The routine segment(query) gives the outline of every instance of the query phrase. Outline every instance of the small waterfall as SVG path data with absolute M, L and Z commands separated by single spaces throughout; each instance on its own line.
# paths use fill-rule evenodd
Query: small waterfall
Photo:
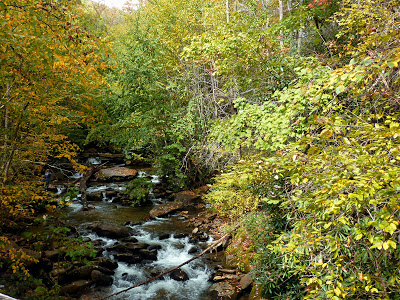
M 100 165 L 102 162 L 100 158 L 98 157 L 91 157 L 87 159 L 86 163 L 89 164 L 96 165 Z

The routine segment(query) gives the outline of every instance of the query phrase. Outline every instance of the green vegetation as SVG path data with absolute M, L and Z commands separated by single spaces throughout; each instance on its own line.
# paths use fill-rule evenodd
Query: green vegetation
M 81 4 L 61 1 L 57 7 L 47 2 L 21 1 L 21 6 L 0 2 L 2 21 L 0 62 L 0 110 L 1 174 L 4 184 L 0 191 L 1 227 L 9 229 L 35 214 L 37 207 L 48 209 L 46 195 L 26 187 L 26 181 L 39 172 L 33 163 L 53 158 L 72 159 L 84 143 L 111 144 L 125 151 L 153 161 L 159 173 L 169 179 L 171 190 L 213 183 L 207 200 L 218 214 L 233 221 L 242 218 L 244 223 L 229 251 L 236 255 L 238 266 L 253 273 L 258 285 L 253 291 L 254 297 L 273 299 L 395 299 L 400 297 L 399 173 L 400 151 L 399 93 L 400 25 L 398 0 L 341 1 L 335 0 L 273 1 L 255 0 L 179 1 L 171 0 L 145 1 L 137 7 L 121 12 L 88 2 Z M 1 238 L 0 253 L 8 255 L 17 270 L 29 258 L 15 255 L 7 239 Z M 139 201 L 144 198 L 145 182 L 135 182 L 129 188 L 130 195 Z
M 137 177 L 128 183 L 126 187 L 127 188 L 125 192 L 129 197 L 132 200 L 134 200 L 131 206 L 139 205 L 146 201 L 148 196 L 151 183 L 148 179 L 149 178 Z

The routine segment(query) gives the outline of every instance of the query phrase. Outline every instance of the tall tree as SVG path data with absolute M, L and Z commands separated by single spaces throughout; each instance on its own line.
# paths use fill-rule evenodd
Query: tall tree
M 78 14 L 80 7 L 72 1 L 45 1 L 22 0 L 14 2 L 0 2 L 0 10 L 2 31 L 0 33 L 0 63 L 1 123 L 1 136 L 3 147 L 1 162 L 1 175 L 5 183 L 10 177 L 10 170 L 15 159 L 20 162 L 14 165 L 15 175 L 23 161 L 44 160 L 49 154 L 71 159 L 76 148 L 67 139 L 68 128 L 93 121 L 93 103 L 96 99 L 97 90 L 101 81 L 98 70 L 106 66 L 101 64 L 99 50 L 99 43 L 91 33 L 79 25 Z

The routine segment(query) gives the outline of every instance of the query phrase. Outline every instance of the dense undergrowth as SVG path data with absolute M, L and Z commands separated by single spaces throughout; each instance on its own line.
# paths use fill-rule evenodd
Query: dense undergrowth
M 59 7 L 45 1 L 21 0 L 19 7 L 0 2 L 3 19 L 0 89 L 1 93 L 1 174 L 4 184 L 0 191 L 1 227 L 18 228 L 43 208 L 53 210 L 42 197 L 48 197 L 25 184 L 27 178 L 33 178 L 34 165 L 42 165 L 48 158 L 65 158 L 72 161 L 78 150 L 76 143 L 113 144 L 126 153 L 140 153 L 153 160 L 160 174 L 170 180 L 172 190 L 203 185 L 214 175 L 212 189 L 206 199 L 217 213 L 234 221 L 243 219 L 242 226 L 230 249 L 236 256 L 238 266 L 252 272 L 257 286 L 253 291 L 254 297 L 272 299 L 395 299 L 400 297 L 399 250 L 399 197 L 400 127 L 399 113 L 400 11 L 396 0 L 269 1 L 249 0 L 237 1 L 151 0 L 121 12 L 88 2 L 61 1 Z M 3 234 L 0 252 L 10 263 L 7 268 L 24 276 L 24 264 L 32 258 L 18 253 Z M 140 199 L 146 195 L 146 185 L 139 181 L 130 187 Z
M 398 227 L 400 218 L 399 179 L 400 148 L 399 111 L 399 71 L 398 64 L 400 60 L 398 39 L 399 17 L 395 10 L 387 10 L 389 2 L 377 1 L 374 7 L 363 6 L 363 12 L 357 4 L 346 5 L 336 16 L 338 23 L 346 26 L 341 33 L 357 37 L 357 44 L 350 43 L 347 48 L 351 61 L 338 68 L 328 70 L 323 66 L 316 66 L 312 69 L 301 68 L 299 79 L 285 90 L 275 93 L 275 110 L 264 106 L 257 110 L 258 122 L 249 122 L 251 143 L 261 150 L 257 156 L 244 159 L 230 171 L 218 176 L 208 199 L 217 211 L 235 220 L 240 214 L 244 219 L 242 233 L 238 233 L 238 239 L 246 237 L 248 247 L 232 246 L 232 252 L 250 253 L 252 258 L 244 262 L 238 259 L 237 264 L 251 266 L 253 274 L 262 291 L 257 295 L 272 299 L 394 299 L 400 297 L 399 248 L 400 236 Z M 254 106 L 242 107 L 242 112 L 227 121 L 228 126 L 236 126 L 237 120 L 254 111 Z M 373 19 L 378 20 L 372 25 L 367 23 Z M 261 122 L 268 122 L 268 126 L 262 126 Z M 227 138 L 222 139 L 230 145 Z

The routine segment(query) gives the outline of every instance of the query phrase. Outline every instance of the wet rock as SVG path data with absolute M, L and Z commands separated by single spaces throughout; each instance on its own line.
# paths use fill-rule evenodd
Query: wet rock
M 118 192 L 113 190 L 114 191 L 107 191 L 106 190 L 105 195 L 107 198 L 111 198 L 117 196 Z
M 121 242 L 129 242 L 136 243 L 139 241 L 134 237 L 129 237 L 127 238 L 121 239 Z
M 91 278 L 94 283 L 99 286 L 108 286 L 112 285 L 113 281 L 113 278 L 109 275 L 107 275 L 98 270 L 93 270 L 91 273 Z
M 252 283 L 253 281 L 252 277 L 248 274 L 247 274 L 243 276 L 242 276 L 239 283 L 240 283 L 240 288 L 243 290 L 247 289 Z
M 152 245 L 148 247 L 148 250 L 158 250 L 162 249 L 162 246 L 160 245 Z
M 189 235 L 182 233 L 178 234 L 176 234 L 175 233 L 174 238 L 185 238 Z
M 99 266 L 95 266 L 95 268 L 94 269 L 103 273 L 107 275 L 113 275 L 116 273 L 112 270 L 104 267 Z
M 95 239 L 97 240 L 93 240 L 92 243 L 94 246 L 101 247 L 105 245 L 105 242 L 104 241 L 100 239 Z
M 189 239 L 189 243 L 190 243 L 194 244 L 198 242 L 199 240 L 197 236 L 191 236 Z
M 132 264 L 139 263 L 142 261 L 142 257 L 141 256 L 137 254 L 125 253 L 118 253 L 114 255 L 114 258 L 119 261 L 129 263 L 127 264 Z
M 94 176 L 96 181 L 128 181 L 133 179 L 137 176 L 138 172 L 137 170 L 132 169 L 125 167 L 114 167 L 112 168 L 102 169 L 95 174 Z
M 101 202 L 103 199 L 103 193 L 102 191 L 99 191 L 95 192 L 87 194 L 87 201 Z
M 102 252 L 103 253 L 105 249 L 103 247 L 99 246 L 96 246 L 92 249 L 96 251 L 96 257 L 98 257 L 102 256 Z M 86 258 L 90 260 L 91 259 L 91 255 L 89 253 L 88 255 L 87 253 Z
M 61 290 L 61 292 L 62 294 L 66 294 L 74 296 L 80 295 L 88 291 L 90 286 L 92 285 L 92 282 L 87 280 L 80 280 L 78 281 L 72 282 L 72 283 L 62 287 Z
M 123 199 L 119 196 L 117 196 L 112 199 L 112 203 L 121 203 Z
M 188 251 L 188 254 L 193 254 L 198 252 L 199 250 L 199 248 L 195 246 L 191 247 Z
M 126 226 L 132 226 L 141 225 L 144 223 L 142 222 L 135 222 L 129 221 L 124 224 Z
M 197 227 L 193 229 L 192 234 L 197 234 L 199 232 L 199 228 Z
M 183 191 L 175 194 L 174 195 L 175 201 L 179 201 L 183 202 L 187 205 L 193 204 L 200 200 L 200 195 L 194 192 L 190 191 Z
M 207 233 L 204 232 L 201 236 L 198 237 L 198 240 L 202 242 L 206 242 L 207 241 L 209 237 Z
M 67 251 L 65 247 L 60 247 L 62 248 L 52 250 L 44 251 L 43 255 L 41 255 L 45 258 L 47 258 L 53 262 L 57 262 L 60 259 L 65 256 L 66 251 Z
M 157 252 L 156 250 L 152 251 L 145 249 L 141 249 L 139 252 L 139 254 L 144 258 L 142 259 L 151 260 L 155 260 L 153 261 L 157 260 Z
M 188 276 L 182 269 L 178 268 L 170 273 L 170 278 L 177 281 L 185 281 L 189 280 L 189 278 Z
M 159 240 L 163 240 L 168 239 L 170 238 L 170 234 L 164 234 L 159 236 Z
M 89 279 L 93 270 L 95 269 L 95 266 L 91 265 L 85 265 L 72 270 L 67 273 L 66 276 L 65 280 L 68 282 L 71 282 L 78 279 L 78 280 L 83 279 Z
M 130 235 L 131 230 L 125 227 L 120 227 L 115 225 L 101 224 L 96 224 L 91 230 L 100 236 L 110 238 L 117 238 L 115 239 L 129 237 Z
M 156 219 L 154 218 L 158 217 L 161 217 L 169 214 L 176 211 L 184 209 L 187 205 L 182 201 L 173 201 L 175 202 L 170 202 L 161 204 L 153 208 L 150 212 L 150 218 Z
M 65 269 L 61 267 L 54 267 L 54 269 L 49 272 L 49 276 L 54 280 L 52 281 L 56 281 L 60 283 L 68 282 L 66 275 L 68 270 Z
M 209 295 L 210 295 L 212 299 L 225 300 L 236 300 L 238 295 L 238 291 L 236 290 L 234 286 L 233 286 L 227 282 L 217 282 L 219 283 L 214 283 L 209 289 Z
M 117 268 L 118 268 L 118 263 L 108 258 L 104 257 L 100 257 L 96 259 L 96 264 L 100 266 L 108 269 L 113 270 Z
M 140 252 L 140 250 L 147 249 L 149 246 L 149 244 L 143 243 L 133 243 L 129 242 L 127 243 L 123 243 L 112 246 L 107 248 L 107 250 L 122 253 L 128 253 L 139 254 Z

